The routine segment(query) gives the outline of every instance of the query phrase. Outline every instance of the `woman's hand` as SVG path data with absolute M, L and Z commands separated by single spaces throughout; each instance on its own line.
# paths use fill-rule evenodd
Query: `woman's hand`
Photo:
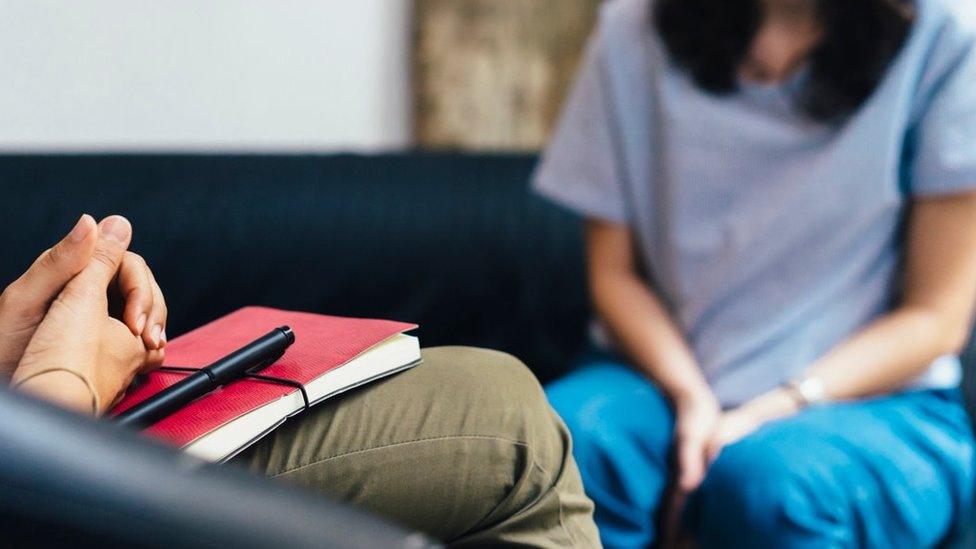
M 0 378 L 9 378 L 17 367 L 30 340 L 52 303 L 68 282 L 89 264 L 98 239 L 95 220 L 87 214 L 81 217 L 68 235 L 54 246 L 42 253 L 25 273 L 0 293 Z M 165 345 L 166 306 L 161 292 L 144 260 L 133 252 L 125 252 L 112 291 L 122 303 L 123 310 L 122 317 L 133 334 L 140 334 L 147 348 L 158 349 Z
M 709 464 L 717 459 L 723 448 L 735 443 L 756 431 L 764 424 L 770 421 L 793 415 L 800 411 L 799 401 L 786 389 L 778 388 L 763 394 L 737 408 L 724 412 L 720 417 L 709 439 L 706 450 L 707 460 Z
M 701 484 L 709 463 L 707 451 L 709 443 L 721 416 L 721 410 L 715 397 L 710 392 L 685 398 L 677 398 L 674 402 L 676 414 L 674 432 L 674 453 L 678 470 L 676 472 L 676 489 L 686 494 L 692 492 Z
M 67 368 L 87 378 L 95 389 L 102 412 L 113 404 L 131 382 L 136 374 L 161 364 L 163 355 L 162 349 L 147 349 L 141 336 L 109 315 L 107 291 L 121 270 L 131 238 L 131 226 L 125 218 L 113 215 L 99 223 L 97 241 L 89 262 L 57 295 L 29 342 L 13 377 L 14 383 L 23 380 L 22 388 L 63 405 L 90 412 L 91 395 L 78 378 L 57 371 L 36 375 L 40 371 L 53 367 Z
M 723 412 L 714 396 L 710 392 L 702 391 L 695 397 L 673 399 L 676 414 L 675 425 L 674 453 L 677 466 L 676 480 L 668 505 L 662 547 L 682 547 L 687 545 L 688 540 L 681 528 L 681 517 L 690 494 L 700 486 L 706 475 L 708 468 L 725 446 L 735 443 L 756 430 L 762 423 L 779 415 L 795 412 L 795 401 L 780 389 L 762 396 L 738 408 Z
M 762 424 L 761 420 L 750 413 L 748 409 L 738 408 L 726 412 L 721 415 L 706 445 L 706 457 L 708 464 L 713 463 L 723 448 L 736 442 L 757 430 Z
M 675 410 L 674 445 L 673 452 L 677 468 L 676 479 L 669 503 L 664 535 L 664 546 L 674 546 L 679 542 L 680 528 L 680 518 L 689 494 L 698 488 L 704 478 L 708 465 L 708 445 L 721 415 L 721 409 L 713 394 L 706 389 L 688 396 L 672 398 Z

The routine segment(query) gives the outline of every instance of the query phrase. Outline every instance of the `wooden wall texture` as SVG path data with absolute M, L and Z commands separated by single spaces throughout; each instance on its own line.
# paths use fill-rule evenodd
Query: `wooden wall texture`
M 566 93 L 574 78 L 580 55 L 593 25 L 600 0 L 416 0 L 414 15 L 414 117 L 417 145 L 426 148 L 452 148 L 468 150 L 536 150 L 545 145 Z

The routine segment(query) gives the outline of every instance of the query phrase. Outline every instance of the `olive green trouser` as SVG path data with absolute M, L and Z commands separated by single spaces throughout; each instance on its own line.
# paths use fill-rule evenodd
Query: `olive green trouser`
M 427 534 L 456 547 L 499 546 L 568 547 L 600 547 L 590 500 L 585 496 L 566 427 L 550 407 L 536 379 L 520 361 L 500 352 L 458 347 L 424 349 L 422 365 L 330 400 L 291 420 L 234 461 L 267 476 L 302 485 Z

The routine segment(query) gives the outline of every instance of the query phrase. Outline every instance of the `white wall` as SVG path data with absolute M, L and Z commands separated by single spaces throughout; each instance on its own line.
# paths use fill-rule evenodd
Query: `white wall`
M 0 0 L 0 150 L 231 150 L 300 151 L 395 148 L 409 144 L 411 134 L 409 84 L 409 0 Z

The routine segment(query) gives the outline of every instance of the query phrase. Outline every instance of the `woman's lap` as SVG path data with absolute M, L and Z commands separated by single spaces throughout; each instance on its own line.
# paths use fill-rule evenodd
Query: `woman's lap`
M 712 528 L 700 533 L 706 545 L 741 542 L 773 532 L 794 546 L 844 546 L 925 547 L 940 542 L 972 497 L 973 473 L 973 444 L 969 425 L 962 407 L 952 400 L 950 391 L 922 391 L 810 410 L 795 417 L 772 423 L 727 449 L 718 457 L 691 506 L 692 523 Z
M 953 391 L 923 391 L 808 410 L 796 416 L 769 424 L 723 451 L 688 504 L 687 524 L 706 546 L 766 542 L 773 546 L 923 546 L 937 542 L 972 499 L 974 448 L 969 422 Z M 623 364 L 606 356 L 594 356 L 570 375 L 546 388 L 551 402 L 569 426 L 587 492 L 596 503 L 596 518 L 607 547 L 642 547 L 654 539 L 654 517 L 667 483 L 672 418 L 665 399 L 652 384 Z

